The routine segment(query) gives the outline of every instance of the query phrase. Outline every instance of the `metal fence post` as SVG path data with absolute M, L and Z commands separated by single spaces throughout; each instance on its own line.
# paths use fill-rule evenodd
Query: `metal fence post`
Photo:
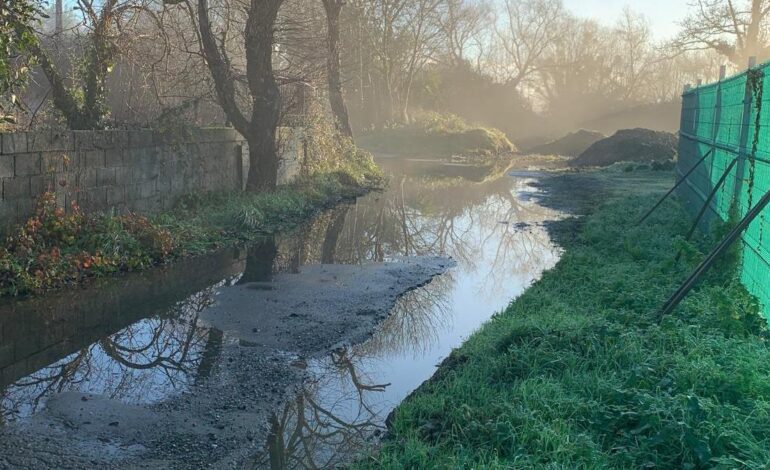
M 683 182 L 685 182 L 690 175 L 707 159 L 709 155 L 713 153 L 714 149 L 712 148 L 704 154 L 704 155 L 673 187 L 637 222 L 637 226 L 641 224 L 674 192 Z
M 740 238 L 742 234 L 754 220 L 770 202 L 770 191 L 767 191 L 757 205 L 752 208 L 747 214 L 710 253 L 706 258 L 695 270 L 682 285 L 668 300 L 661 309 L 659 313 L 659 319 L 661 319 L 666 315 L 671 313 L 695 286 L 701 278 L 714 264 L 716 260 Z

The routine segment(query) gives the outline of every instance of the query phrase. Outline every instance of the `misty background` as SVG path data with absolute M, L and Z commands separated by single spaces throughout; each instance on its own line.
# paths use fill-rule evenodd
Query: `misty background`
M 637 127 L 669 131 L 678 130 L 681 92 L 684 84 L 717 80 L 721 64 L 731 73 L 745 68 L 750 56 L 766 60 L 769 2 L 762 0 L 692 0 L 635 2 L 558 0 L 348 0 L 339 18 L 342 87 L 355 133 L 406 123 L 427 111 L 454 114 L 480 125 L 499 128 L 521 148 L 583 128 L 610 134 L 619 129 Z M 114 127 L 140 127 L 164 118 L 196 125 L 220 125 L 228 123 L 218 106 L 213 84 L 200 51 L 194 6 L 186 1 L 108 0 L 115 11 L 109 31 L 116 58 L 105 79 L 105 108 Z M 287 0 L 278 17 L 274 61 L 279 85 L 295 93 L 323 94 L 326 77 L 326 19 L 321 1 Z M 55 1 L 45 5 L 49 16 L 40 26 L 43 43 L 71 86 L 81 80 L 82 57 L 98 23 L 99 1 L 89 2 L 98 15 L 87 16 L 81 1 L 63 0 L 57 16 Z M 234 79 L 244 82 L 246 61 L 242 34 L 245 3 L 241 0 L 212 0 L 209 4 L 211 22 L 233 68 L 244 72 Z M 32 69 L 31 82 L 23 96 L 28 111 L 18 119 L 18 127 L 54 126 L 61 120 L 51 102 L 50 84 L 39 69 Z

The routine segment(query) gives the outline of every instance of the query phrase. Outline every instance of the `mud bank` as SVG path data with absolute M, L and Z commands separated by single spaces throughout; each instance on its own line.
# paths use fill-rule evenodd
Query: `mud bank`
M 202 321 L 223 332 L 222 344 L 210 373 L 198 377 L 187 392 L 153 405 L 132 405 L 101 395 L 67 392 L 52 396 L 43 411 L 31 418 L 0 427 L 0 468 L 247 468 L 253 465 L 250 461 L 267 439 L 270 414 L 298 390 L 305 374 L 302 366 L 307 358 L 321 355 L 338 346 L 366 339 L 404 293 L 425 284 L 454 265 L 451 259 L 440 257 L 417 257 L 386 263 L 374 263 L 355 266 L 319 265 L 301 267 L 298 273 L 280 274 L 269 280 L 262 273 L 246 272 L 235 284 L 219 288 L 213 304 L 202 313 Z

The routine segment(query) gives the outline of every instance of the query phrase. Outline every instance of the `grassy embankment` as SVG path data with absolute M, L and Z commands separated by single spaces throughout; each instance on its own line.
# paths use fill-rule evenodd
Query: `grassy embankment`
M 770 358 L 765 320 L 759 314 L 756 302 L 735 278 L 735 259 L 726 261 L 699 286 L 672 315 L 658 323 L 655 312 L 700 259 L 710 242 L 704 239 L 690 245 L 681 241 L 690 220 L 675 201 L 667 203 L 639 228 L 633 220 L 662 193 L 636 190 L 631 194 L 606 202 L 583 219 L 558 222 L 554 230 L 565 251 L 561 261 L 504 311 L 497 315 L 450 356 L 433 378 L 396 409 L 388 438 L 379 453 L 358 465 L 367 468 L 765 468 L 770 459 Z M 681 263 L 674 262 L 674 255 L 681 247 L 685 254 Z
M 458 156 L 478 159 L 483 157 L 490 158 L 509 153 L 515 150 L 514 146 L 501 131 L 471 125 L 456 116 L 433 113 L 423 113 L 415 116 L 409 124 L 393 126 L 368 132 L 359 137 L 358 142 L 362 147 L 374 152 L 396 155 L 396 156 L 445 157 Z
M 56 205 L 55 195 L 48 193 L 41 198 L 35 213 L 26 223 L 12 230 L 0 252 L 0 296 L 16 296 L 42 293 L 47 290 L 85 283 L 90 279 L 120 272 L 141 270 L 182 257 L 201 254 L 227 245 L 250 241 L 266 234 L 288 229 L 344 199 L 353 198 L 382 185 L 382 175 L 369 155 L 338 143 L 328 148 L 340 156 L 335 159 L 325 156 L 323 161 L 316 162 L 304 177 L 271 193 L 228 193 L 199 195 L 183 198 L 173 211 L 145 217 L 141 215 L 87 214 L 74 207 L 67 212 Z

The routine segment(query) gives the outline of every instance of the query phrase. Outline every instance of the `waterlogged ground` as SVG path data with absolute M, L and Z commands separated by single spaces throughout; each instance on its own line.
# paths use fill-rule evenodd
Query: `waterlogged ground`
M 495 312 L 501 310 L 560 256 L 542 224 L 562 215 L 537 203 L 532 185 L 538 174 L 495 175 L 460 166 L 388 159 L 380 162 L 392 176 L 390 188 L 324 214 L 292 234 L 274 237 L 247 249 L 232 249 L 144 274 L 106 282 L 100 287 L 2 306 L 0 318 L 0 468 L 202 468 L 323 468 L 350 461 L 376 442 L 392 409 L 435 371 L 436 365 Z

